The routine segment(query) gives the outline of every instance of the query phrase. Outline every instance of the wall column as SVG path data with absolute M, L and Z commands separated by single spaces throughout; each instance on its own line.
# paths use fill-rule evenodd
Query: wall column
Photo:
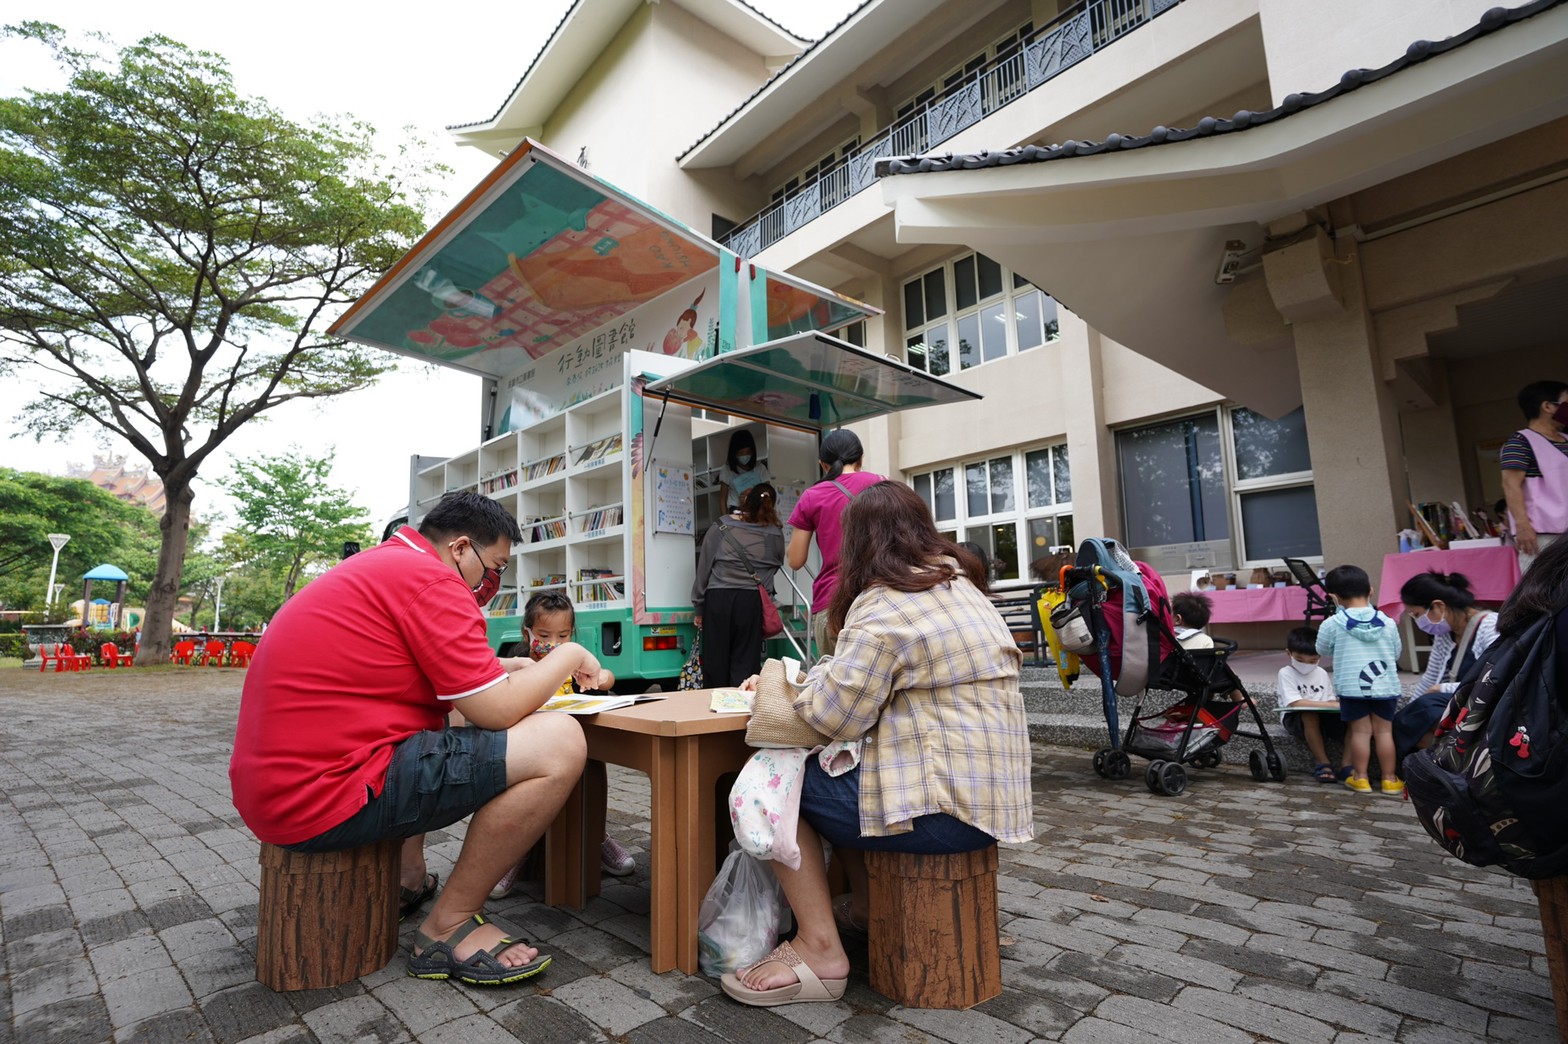
M 1072 483 L 1074 529 L 1076 540 L 1099 536 L 1123 537 L 1114 439 L 1106 423 L 1101 336 L 1076 315 L 1063 308 L 1060 312 L 1061 400 Z
M 1318 516 L 1326 568 L 1342 564 L 1360 565 L 1377 583 L 1384 554 L 1397 550 L 1397 531 L 1407 525 L 1401 435 L 1397 403 L 1383 373 L 1371 318 L 1366 307 L 1359 262 L 1340 246 L 1342 311 L 1337 314 L 1295 322 L 1293 330 L 1315 485 Z

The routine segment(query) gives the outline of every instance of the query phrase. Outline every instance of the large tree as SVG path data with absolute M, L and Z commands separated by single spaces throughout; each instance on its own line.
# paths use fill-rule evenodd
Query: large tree
M 220 483 L 235 501 L 248 558 L 281 569 L 283 580 L 280 603 L 292 596 L 309 567 L 326 565 L 340 558 L 344 543 L 366 544 L 371 538 L 367 510 L 355 504 L 350 491 L 328 485 L 333 452 L 314 458 L 295 449 L 278 455 L 263 455 L 253 462 L 236 462 L 233 477 Z
M 376 153 L 369 126 L 343 118 L 319 118 L 307 126 L 288 120 L 263 101 L 236 94 L 224 59 L 157 35 L 109 55 L 76 48 L 56 26 L 28 22 L 5 30 L 48 47 L 68 78 L 65 88 L 0 100 L 0 370 L 41 370 L 40 395 L 23 410 L 22 423 L 37 438 L 80 429 L 84 420 L 129 443 L 163 481 L 167 499 L 159 558 L 148 599 L 141 663 L 166 659 L 191 518 L 193 481 L 214 451 L 249 420 L 290 401 L 331 396 L 367 387 L 390 366 L 391 357 L 323 336 L 326 322 L 399 258 L 422 232 L 429 177 L 443 168 L 422 160 L 386 161 Z

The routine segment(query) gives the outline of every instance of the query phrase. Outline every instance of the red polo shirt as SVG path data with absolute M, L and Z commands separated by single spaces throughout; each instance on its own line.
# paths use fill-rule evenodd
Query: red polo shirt
M 383 544 L 346 559 L 300 590 L 275 615 L 260 641 L 245 680 L 230 769 L 234 807 L 260 840 L 278 845 L 305 841 L 345 821 L 382 791 L 393 747 L 416 732 L 442 728 L 447 701 L 471 695 L 502 681 L 507 676 L 487 642 L 485 620 L 470 588 L 415 529 L 405 527 Z

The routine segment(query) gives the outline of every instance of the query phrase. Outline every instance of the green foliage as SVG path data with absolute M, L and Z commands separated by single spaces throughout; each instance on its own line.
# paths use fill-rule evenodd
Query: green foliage
M 312 569 L 321 570 L 339 559 L 343 542 L 354 541 L 366 545 L 372 540 L 367 510 L 354 504 L 351 492 L 327 485 L 333 457 L 330 448 L 324 457 L 312 457 L 294 449 L 278 455 L 264 455 L 252 462 L 236 462 L 233 476 L 219 483 L 236 501 L 246 558 L 283 573 L 280 603 L 288 599 Z
M 56 26 L 30 21 L 4 30 L 47 47 L 69 78 L 65 89 L 0 99 L 0 373 L 31 371 L 42 389 L 21 415 L 24 428 L 38 438 L 94 425 L 129 443 L 164 482 L 168 505 L 159 562 L 147 605 L 149 638 L 166 650 L 186 544 L 193 480 L 210 454 L 246 422 L 288 401 L 331 396 L 366 387 L 390 366 L 390 356 L 324 335 L 323 321 L 361 295 L 422 234 L 430 175 L 445 172 L 414 148 L 389 161 L 372 147 L 372 127 L 345 117 L 320 117 L 308 125 L 293 122 L 261 100 L 237 94 L 224 58 L 154 35 L 109 55 L 76 48 Z
M 27 660 L 29 651 L 26 635 L 21 633 L 0 634 L 0 659 L 16 659 Z
M 0 558 L 21 554 L 0 577 L 0 602 L 7 608 L 42 611 L 53 551 L 45 535 L 54 532 L 68 534 L 72 539 L 61 549 L 56 582 L 65 586 L 56 607 L 55 619 L 66 618 L 65 606 L 81 597 L 81 576 L 101 563 L 115 564 L 129 575 L 127 597 L 131 605 L 143 604 L 156 563 L 160 539 L 157 516 L 144 507 L 123 502 L 89 482 L 0 468 L 0 549 Z M 113 598 L 112 584 L 97 584 L 94 593 Z

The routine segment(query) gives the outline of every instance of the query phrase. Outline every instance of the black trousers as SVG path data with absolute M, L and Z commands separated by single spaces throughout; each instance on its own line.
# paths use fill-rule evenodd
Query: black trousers
M 763 649 L 762 610 L 758 589 L 754 586 L 746 589 L 708 589 L 704 598 L 702 658 L 705 684 L 710 687 L 736 686 L 760 670 Z

